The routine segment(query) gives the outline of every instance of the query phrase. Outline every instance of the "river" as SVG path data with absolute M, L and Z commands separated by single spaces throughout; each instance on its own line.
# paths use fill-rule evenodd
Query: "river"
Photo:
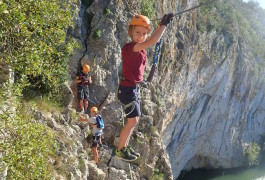
M 265 180 L 265 164 L 261 166 L 248 168 L 244 168 L 224 169 L 213 170 L 205 169 L 198 169 L 194 170 L 184 173 L 182 172 L 180 176 L 179 176 L 177 180 Z

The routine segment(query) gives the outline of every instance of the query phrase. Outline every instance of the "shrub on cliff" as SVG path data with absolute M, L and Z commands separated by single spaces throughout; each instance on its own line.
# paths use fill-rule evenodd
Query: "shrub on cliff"
M 249 44 L 252 51 L 255 56 L 260 58 L 263 65 L 265 64 L 265 54 L 264 50 L 265 42 L 265 23 L 264 25 L 265 10 L 261 8 L 258 4 L 252 1 L 245 3 L 241 0 L 225 0 L 221 1 L 215 1 L 207 6 L 201 7 L 199 11 L 197 23 L 196 25 L 199 32 L 202 33 L 214 31 L 227 35 L 234 43 L 239 37 Z M 200 0 L 200 3 L 204 3 L 209 2 L 209 0 Z
M 68 27 L 73 25 L 71 5 L 68 1 L 45 0 L 27 1 L 20 1 L 12 0 L 6 1 L 0 0 L 0 69 L 8 67 L 15 72 L 15 83 L 22 83 L 35 90 L 39 90 L 43 93 L 58 94 L 58 86 L 68 78 L 67 73 L 67 61 L 72 53 L 77 44 L 71 37 L 66 37 L 66 32 Z
M 258 159 L 261 149 L 259 145 L 257 143 L 253 142 L 251 143 L 246 147 L 245 148 L 243 154 L 244 152 L 245 157 L 247 157 L 248 162 L 249 166 L 258 165 L 259 163 Z
M 151 19 L 154 17 L 155 10 L 154 9 L 154 0 L 140 0 L 141 14 L 146 16 Z
M 32 117 L 34 107 L 26 108 L 22 107 L 22 92 L 26 92 L 31 95 L 36 91 L 47 94 L 51 97 L 56 97 L 60 96 L 59 86 L 68 78 L 67 62 L 77 44 L 66 32 L 68 27 L 73 25 L 72 17 L 73 13 L 71 9 L 69 1 L 62 0 L 58 1 L 54 0 L 35 0 L 28 1 L 6 0 L 0 0 L 0 69 L 1 73 L 0 84 L 0 174 L 7 168 L 7 179 L 49 179 L 50 174 L 49 170 L 49 157 L 53 155 L 55 144 L 52 133 L 43 125 L 38 122 Z M 14 82 L 12 81 L 11 72 L 14 74 Z M 28 91 L 30 89 L 35 91 Z
M 31 117 L 27 114 L 21 113 L 21 109 L 18 113 L 14 114 L 8 111 L 0 115 L 1 122 L 0 123 L 1 126 L 0 131 L 2 132 L 0 144 L 0 151 L 2 155 L 1 161 L 0 172 L 7 168 L 7 179 L 49 179 L 50 175 L 50 170 L 48 161 L 49 157 L 54 154 L 55 144 L 53 139 L 53 135 L 47 130 L 45 126 L 38 123 Z

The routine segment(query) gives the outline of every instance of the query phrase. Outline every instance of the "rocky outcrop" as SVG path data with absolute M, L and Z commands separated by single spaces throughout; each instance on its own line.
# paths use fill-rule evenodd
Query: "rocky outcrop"
M 264 97 L 265 93 L 264 88 L 264 70 L 258 70 L 259 62 L 251 53 L 249 48 L 242 39 L 238 38 L 233 42 L 228 36 L 214 33 L 206 34 L 202 35 L 199 39 L 183 38 L 182 37 L 192 36 L 193 32 L 186 31 L 185 36 L 180 36 L 178 40 L 178 44 L 183 44 L 184 47 L 179 46 L 181 57 L 176 60 L 181 64 L 177 71 L 169 67 L 163 74 L 166 78 L 159 79 L 162 85 L 162 91 L 166 92 L 164 96 L 167 112 L 173 110 L 164 121 L 163 130 L 163 141 L 167 148 L 172 166 L 172 170 L 174 177 L 178 176 L 181 170 L 195 168 L 216 168 L 220 167 L 225 168 L 229 168 L 242 166 L 246 164 L 246 159 L 243 154 L 244 146 L 252 142 L 262 143 L 265 132 L 264 129 L 265 124 L 264 117 L 265 113 L 264 109 L 265 101 Z
M 198 36 L 196 29 L 196 23 L 197 13 L 194 11 L 175 18 L 172 23 L 167 29 L 163 39 L 162 49 L 157 72 L 152 83 L 148 88 L 143 90 L 142 103 L 143 115 L 131 143 L 143 154 L 141 159 L 132 165 L 132 176 L 136 178 L 149 179 L 154 173 L 154 169 L 158 169 L 168 179 L 176 178 L 182 170 L 186 169 L 203 167 L 214 168 L 221 167 L 228 168 L 241 166 L 246 163 L 242 147 L 250 142 L 256 142 L 260 143 L 265 132 L 264 123 L 265 108 L 264 87 L 264 70 L 258 70 L 259 63 L 251 53 L 244 41 L 239 38 L 232 39 L 227 35 L 213 33 L 206 33 Z M 133 14 L 140 12 L 140 1 L 98 0 L 86 5 L 82 4 L 78 29 L 72 32 L 79 32 L 74 35 L 84 47 L 69 61 L 70 86 L 75 94 L 76 90 L 73 81 L 79 60 L 92 66 L 93 83 L 90 88 L 90 97 L 96 101 L 106 122 L 105 135 L 108 145 L 115 144 L 121 128 L 119 121 L 122 110 L 120 105 L 115 99 L 115 90 L 118 85 L 118 80 L 121 73 L 121 47 L 128 41 L 127 28 L 129 20 Z M 182 1 L 174 0 L 157 2 L 154 6 L 155 15 L 158 19 L 165 13 L 179 11 L 197 4 L 197 0 Z M 131 176 L 128 171 L 128 165 L 113 159 L 109 166 L 104 165 L 101 167 L 106 174 L 106 179 L 127 179 Z M 148 57 L 150 63 L 153 53 L 153 48 L 149 48 Z M 106 159 L 110 158 L 110 153 L 106 153 Z M 150 64 L 147 65 L 147 73 L 150 68 Z M 75 102 L 72 107 L 76 108 Z
M 221 167 L 228 168 L 242 166 L 247 162 L 243 155 L 244 143 L 256 142 L 260 143 L 264 134 L 264 117 L 265 113 L 264 108 L 265 103 L 264 94 L 264 80 L 262 77 L 263 72 L 257 72 L 257 62 L 245 45 L 239 38 L 236 42 L 231 43 L 228 37 L 222 35 L 212 34 L 207 34 L 201 38 L 196 46 L 201 46 L 201 49 L 192 57 L 179 73 L 179 76 L 184 77 L 183 84 L 179 83 L 175 85 L 181 89 L 179 97 L 184 97 L 185 106 L 176 107 L 174 117 L 167 126 L 163 135 L 163 141 L 167 147 L 169 153 L 174 176 L 177 177 L 182 169 L 198 168 L 202 167 L 215 168 Z M 221 52 L 218 58 L 214 59 L 213 56 L 217 52 Z
M 56 151 L 54 156 L 50 157 L 49 161 L 53 168 L 52 176 L 56 179 L 88 179 L 101 180 L 105 179 L 105 173 L 100 169 L 96 166 L 95 162 L 91 160 L 92 158 L 91 150 L 88 146 L 84 138 L 91 131 L 83 126 L 84 125 L 79 122 L 78 115 L 74 112 L 67 111 L 61 114 L 57 113 L 48 113 L 44 114 L 39 111 L 34 111 L 34 118 L 39 122 L 43 124 L 47 125 L 54 134 L 54 137 L 59 147 Z

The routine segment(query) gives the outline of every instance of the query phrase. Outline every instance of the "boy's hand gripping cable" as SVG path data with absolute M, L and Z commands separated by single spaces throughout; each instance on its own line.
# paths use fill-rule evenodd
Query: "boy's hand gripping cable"
M 196 9 L 202 6 L 208 5 L 214 1 L 215 0 L 210 0 L 209 2 L 205 3 L 199 5 L 183 11 L 175 14 L 171 13 L 167 14 L 164 15 L 162 19 L 155 19 L 150 21 L 152 21 L 161 20 L 159 24 L 167 26 L 172 20 L 174 16 L 178 16 L 186 12 L 188 12 L 192 10 Z M 155 52 L 153 56 L 153 60 L 151 69 L 149 75 L 147 79 L 148 82 L 151 82 L 153 78 L 156 68 L 159 56 L 159 55 L 161 48 L 162 38 L 160 38 L 160 40 L 156 43 L 155 48 Z

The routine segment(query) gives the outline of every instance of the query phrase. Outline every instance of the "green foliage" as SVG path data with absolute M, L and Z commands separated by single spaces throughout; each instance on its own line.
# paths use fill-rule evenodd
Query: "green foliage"
M 157 103 L 158 107 L 162 107 L 161 99 L 158 99 Z
M 142 111 L 143 115 L 149 115 L 148 110 L 146 106 L 142 106 Z
M 54 99 L 49 97 L 45 95 L 45 96 L 38 98 L 31 99 L 31 100 L 25 103 L 32 104 L 37 104 L 35 105 L 38 110 L 45 113 L 46 112 L 61 112 L 63 111 L 63 107 L 62 106 L 59 102 L 54 100 Z
M 154 8 L 154 0 L 141 0 L 140 3 L 141 10 L 141 14 L 146 16 L 151 19 L 154 17 L 154 11 L 155 13 Z
M 114 15 L 117 21 L 119 19 L 119 15 L 120 14 L 116 13 Z
M 217 0 L 207 6 L 201 7 L 198 17 L 197 24 L 196 23 L 197 28 L 200 33 L 215 31 L 223 34 L 230 38 L 231 42 L 234 42 L 236 37 L 238 36 L 243 39 L 249 44 L 253 51 L 254 55 L 262 59 L 265 59 L 265 53 L 264 49 L 265 43 L 265 23 L 264 25 L 265 10 L 259 7 L 257 3 L 250 1 L 249 3 L 245 3 L 241 0 L 232 0 L 234 1 L 226 0 Z M 201 4 L 209 1 L 207 0 L 200 0 Z M 264 60 L 262 63 L 265 64 Z
M 137 144 L 143 144 L 144 142 L 138 137 L 136 137 L 136 140 Z
M 147 79 L 149 74 L 148 73 L 146 70 L 144 73 L 144 79 Z
M 79 162 L 80 169 L 83 170 L 85 169 L 85 163 L 83 159 L 84 158 L 78 158 Z
M 98 29 L 94 32 L 93 37 L 96 39 L 101 37 L 101 30 Z
M 154 171 L 154 174 L 151 178 L 151 180 L 164 180 L 164 174 L 159 171 L 160 170 L 156 168 Z
M 110 14 L 111 13 L 110 9 L 106 8 L 104 12 L 106 15 Z
M 22 107 L 17 107 L 17 112 L 18 113 L 14 114 L 8 110 L 4 111 L 1 110 L 0 117 L 1 121 L 0 122 L 1 139 L 0 142 L 0 151 L 3 155 L 0 162 L 3 162 L 4 166 L 0 167 L 0 171 L 7 166 L 8 169 L 8 179 L 50 179 L 50 170 L 49 166 L 48 161 L 49 156 L 54 154 L 55 144 L 53 139 L 53 135 L 45 126 L 38 123 L 32 118 L 29 111 L 25 111 Z
M 216 31 L 219 32 L 223 31 L 223 33 L 229 32 L 233 32 L 233 26 L 231 26 L 234 22 L 231 20 L 233 16 L 233 13 L 231 3 L 225 1 L 228 1 L 226 0 L 222 3 L 222 5 L 220 1 L 216 1 L 206 6 L 201 7 L 200 10 L 199 17 L 197 23 L 197 27 L 198 29 L 201 33 L 206 32 Z M 204 3 L 208 2 L 208 0 L 201 0 L 200 3 Z
M 72 115 L 72 121 L 75 122 L 79 122 L 79 116 L 78 112 L 74 112 L 73 110 Z
M 244 149 L 244 155 L 247 157 L 249 166 L 257 165 L 259 164 L 258 160 L 258 156 L 259 156 L 261 150 L 260 146 L 257 143 L 253 142 L 255 143 L 250 143 L 248 147 Z
M 146 142 L 150 142 L 151 138 L 152 138 L 151 134 L 147 133 L 144 133 L 145 140 Z
M 1 74 L 0 83 L 0 152 L 1 164 L 0 171 L 7 167 L 8 171 L 8 179 L 50 179 L 50 166 L 48 162 L 49 156 L 53 155 L 56 145 L 53 138 L 53 134 L 44 126 L 35 121 L 32 115 L 36 106 L 29 103 L 23 104 L 21 100 L 31 94 L 34 97 L 42 97 L 38 95 L 45 93 L 47 98 L 42 98 L 42 101 L 35 100 L 36 103 L 43 102 L 47 105 L 38 108 L 46 109 L 54 106 L 58 108 L 58 104 L 50 104 L 50 97 L 56 100 L 60 93 L 60 85 L 68 79 L 67 66 L 67 62 L 77 44 L 72 38 L 66 35 L 66 31 L 68 27 L 73 25 L 71 5 L 68 1 L 42 0 L 19 1 L 13 0 L 0 0 L 0 70 Z M 15 83 L 9 77 L 10 70 L 15 73 Z
M 57 87 L 67 79 L 67 59 L 72 55 L 73 51 L 77 46 L 77 43 L 70 37 L 66 37 L 66 31 L 68 27 L 73 25 L 72 17 L 72 13 L 69 1 L 42 0 L 30 1 L 17 1 L 13 0 L 5 1 L 0 1 L 0 22 L 1 26 L 0 31 L 0 65 L 7 64 L 16 74 L 16 83 L 22 78 L 27 81 L 29 86 L 36 88 L 48 93 L 56 93 Z
M 154 134 L 158 132 L 157 127 L 156 126 L 152 126 L 151 129 L 151 133 Z

